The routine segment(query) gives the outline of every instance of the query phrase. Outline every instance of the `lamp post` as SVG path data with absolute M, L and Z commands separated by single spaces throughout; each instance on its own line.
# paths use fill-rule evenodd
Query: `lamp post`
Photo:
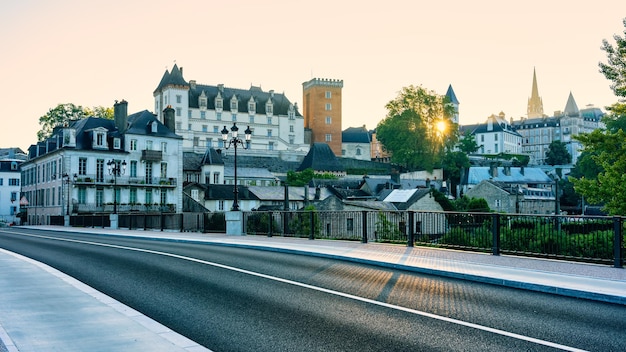
M 234 148 L 234 198 L 233 205 L 231 209 L 233 211 L 239 211 L 238 198 L 237 171 L 237 149 L 239 145 L 244 149 L 248 149 L 248 144 L 251 139 L 251 134 L 252 132 L 249 127 L 244 131 L 245 135 L 245 141 L 238 137 L 238 128 L 235 122 L 230 130 L 232 136 L 229 141 L 229 132 L 224 125 L 222 132 L 222 139 L 224 143 L 224 148 L 229 149 L 232 145 Z
M 62 177 L 67 188 L 67 204 L 66 215 L 68 216 L 70 215 L 69 211 L 70 205 L 70 178 L 69 174 L 65 173 L 62 176 Z
M 107 165 L 109 174 L 114 176 L 114 209 L 113 213 L 117 215 L 117 177 L 122 175 L 125 173 L 125 169 L 127 164 L 125 160 L 120 164 L 119 161 L 113 160 L 108 160 Z

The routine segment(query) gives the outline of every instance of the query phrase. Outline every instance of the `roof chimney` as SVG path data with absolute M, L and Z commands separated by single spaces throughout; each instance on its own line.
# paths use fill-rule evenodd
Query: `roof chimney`
M 115 100 L 114 109 L 114 118 L 115 124 L 117 128 L 120 133 L 124 133 L 126 131 L 127 123 L 127 117 L 128 113 L 127 111 L 128 103 L 124 100 L 119 102 Z
M 175 111 L 170 104 L 163 111 L 163 116 L 164 122 L 163 120 L 164 125 L 172 132 L 175 133 Z

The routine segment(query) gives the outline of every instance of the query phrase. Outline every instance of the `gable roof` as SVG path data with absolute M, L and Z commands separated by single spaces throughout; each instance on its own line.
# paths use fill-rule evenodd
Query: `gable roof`
M 328 172 L 342 172 L 346 170 L 338 160 L 330 148 L 327 143 L 313 143 L 308 153 L 296 171 L 302 171 L 308 168 L 315 170 L 313 171 Z

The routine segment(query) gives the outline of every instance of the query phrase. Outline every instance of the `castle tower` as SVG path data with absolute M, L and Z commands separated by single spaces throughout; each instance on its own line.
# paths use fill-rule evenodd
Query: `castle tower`
M 311 130 L 311 144 L 319 142 L 328 144 L 335 155 L 342 156 L 342 96 L 343 80 L 313 78 L 309 81 L 303 83 L 303 103 L 304 127 Z
M 538 93 L 538 89 L 535 69 L 533 69 L 533 79 L 531 96 L 528 100 L 527 114 L 528 118 L 535 118 L 544 116 L 542 99 L 540 97 Z

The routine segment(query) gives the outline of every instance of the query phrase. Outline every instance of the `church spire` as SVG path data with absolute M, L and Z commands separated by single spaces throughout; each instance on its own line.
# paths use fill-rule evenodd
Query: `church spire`
M 529 118 L 544 117 L 543 108 L 543 104 L 538 92 L 538 88 L 535 69 L 533 69 L 533 79 L 531 96 L 528 101 L 527 114 Z

